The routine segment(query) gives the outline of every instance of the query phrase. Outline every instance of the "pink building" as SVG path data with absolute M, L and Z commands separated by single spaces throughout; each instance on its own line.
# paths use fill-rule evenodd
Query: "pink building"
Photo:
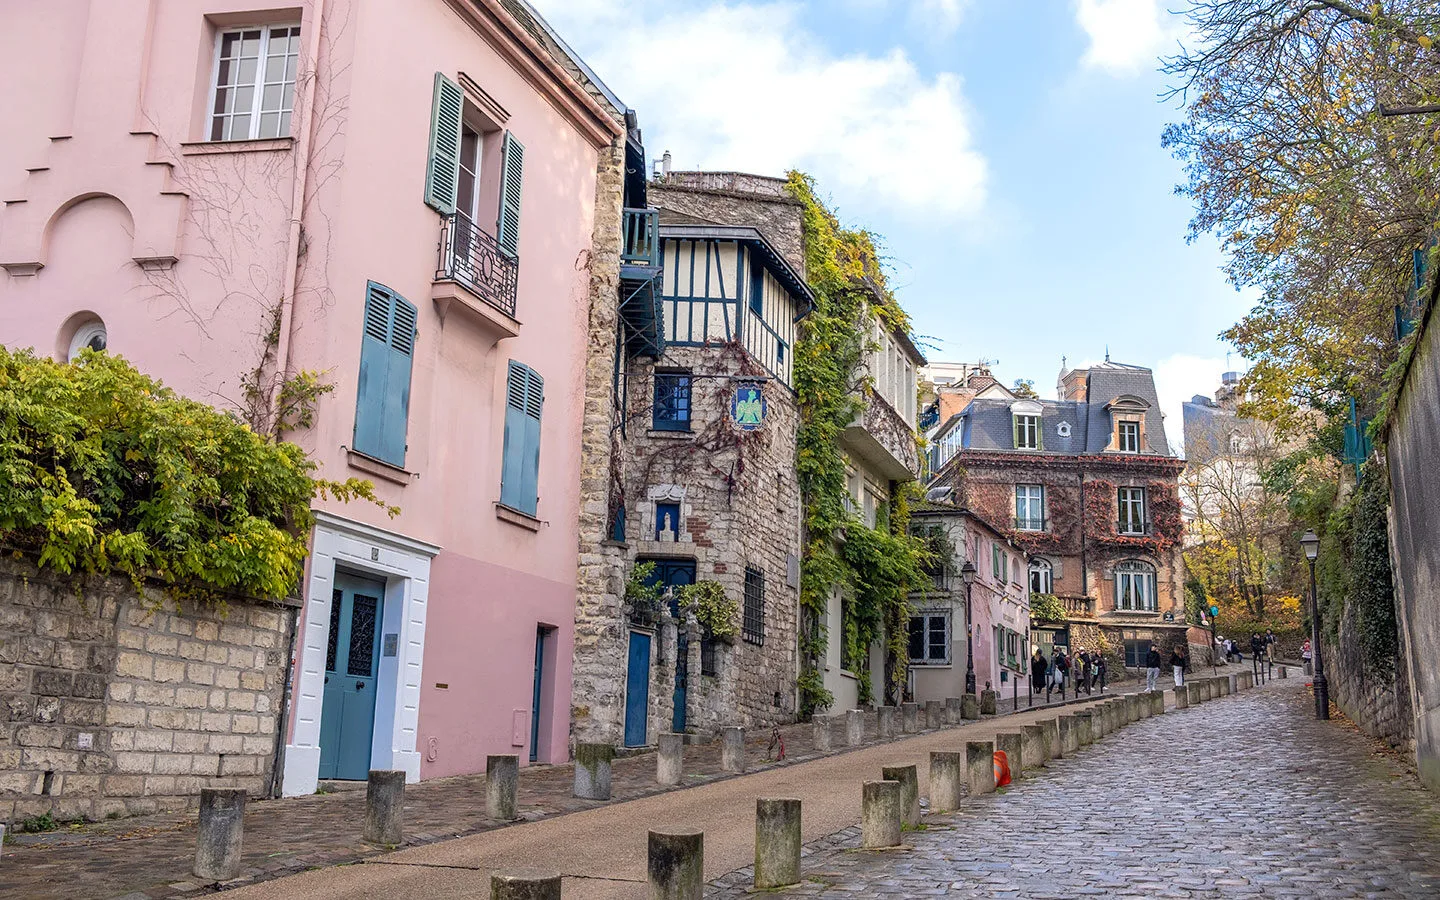
M 566 760 L 577 564 L 581 416 L 598 166 L 622 144 L 624 129 L 613 101 L 520 0 L 303 0 L 279 6 L 244 0 L 53 0 L 7 6 L 0 34 L 0 80 L 7 85 L 0 157 L 0 341 L 64 359 L 86 346 L 108 348 L 181 391 L 275 429 L 280 381 L 308 369 L 332 385 L 307 428 L 292 423 L 283 435 L 310 450 L 327 479 L 368 478 L 398 516 L 366 503 L 318 502 L 289 703 L 268 725 L 284 730 L 283 793 L 309 794 L 323 778 L 364 778 L 367 769 L 404 769 L 412 779 L 483 771 L 487 753 L 548 762 Z

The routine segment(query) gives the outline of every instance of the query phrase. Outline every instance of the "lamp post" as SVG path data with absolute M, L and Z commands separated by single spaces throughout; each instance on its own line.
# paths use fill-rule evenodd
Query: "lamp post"
M 977 573 L 977 569 L 970 560 L 966 560 L 961 569 L 961 575 L 965 588 L 967 640 L 967 661 L 965 687 L 966 694 L 976 694 L 976 679 L 973 661 L 973 626 L 972 603 L 971 597 L 973 584 Z
M 1315 570 L 1320 541 L 1313 531 L 1307 531 L 1300 541 L 1309 566 L 1311 611 L 1311 640 L 1313 652 L 1314 668 L 1313 684 L 1314 688 L 1316 718 L 1322 720 L 1329 719 L 1328 684 L 1324 673 L 1321 645 L 1320 611 L 1318 603 L 1318 594 Z

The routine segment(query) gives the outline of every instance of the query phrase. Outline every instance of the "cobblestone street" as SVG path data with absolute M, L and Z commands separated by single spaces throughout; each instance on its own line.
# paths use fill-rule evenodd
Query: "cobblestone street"
M 1078 896 L 1135 897 L 1440 897 L 1440 803 L 1397 763 L 1372 751 L 1372 743 L 1342 720 L 1316 723 L 1304 679 L 1292 680 L 1146 720 L 999 793 L 970 800 L 958 814 L 927 818 L 927 829 L 905 835 L 911 849 L 876 853 L 860 852 L 858 827 L 811 845 L 804 864 L 807 882 L 786 892 L 791 896 L 1074 898 Z M 717 880 L 708 896 L 742 898 L 750 874 L 745 870 Z

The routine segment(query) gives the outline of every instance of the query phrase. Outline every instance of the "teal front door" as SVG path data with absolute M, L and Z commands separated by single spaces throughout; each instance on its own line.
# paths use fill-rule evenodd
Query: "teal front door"
M 370 767 L 384 591 L 383 583 L 337 571 L 332 596 L 320 736 L 321 751 L 319 773 L 321 779 L 366 780 Z

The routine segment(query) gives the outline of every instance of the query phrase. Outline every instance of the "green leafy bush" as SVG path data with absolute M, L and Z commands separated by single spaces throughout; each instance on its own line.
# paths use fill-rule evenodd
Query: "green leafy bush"
M 1063 601 L 1052 594 L 1032 594 L 1030 598 L 1031 610 L 1031 617 L 1034 621 L 1044 623 L 1053 623 L 1064 622 L 1066 618 L 1066 613 Z
M 226 594 L 275 599 L 291 593 L 299 582 L 311 520 L 310 503 L 316 496 L 377 501 L 369 481 L 329 482 L 311 477 L 316 467 L 300 447 L 259 436 L 231 415 L 178 395 L 116 356 L 86 351 L 77 362 L 65 364 L 0 347 L 0 545 L 36 555 L 39 565 L 64 573 L 122 573 L 137 581 L 154 578 L 179 593 L 210 598 Z
M 711 637 L 724 641 L 729 641 L 739 634 L 738 619 L 740 610 L 738 602 L 727 595 L 722 584 L 709 580 L 700 580 L 692 584 L 685 585 L 677 589 L 677 601 L 680 608 L 693 612 L 698 623 L 707 630 Z

